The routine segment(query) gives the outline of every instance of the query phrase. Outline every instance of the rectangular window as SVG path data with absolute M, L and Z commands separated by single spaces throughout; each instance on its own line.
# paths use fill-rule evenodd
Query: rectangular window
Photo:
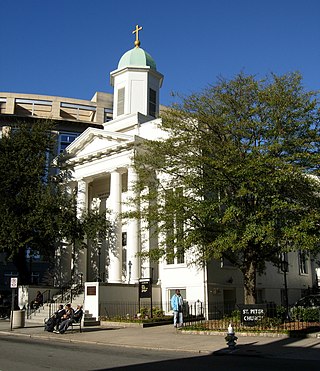
M 183 264 L 185 261 L 184 250 L 182 248 L 178 248 L 177 251 L 177 264 Z
M 36 285 L 38 285 L 40 281 L 39 279 L 40 277 L 39 273 L 35 272 L 32 272 L 31 275 L 31 284 Z
M 149 115 L 155 117 L 156 117 L 156 101 L 157 97 L 156 95 L 156 91 L 150 88 L 149 91 Z
M 122 88 L 118 90 L 118 94 L 117 111 L 117 116 L 124 114 L 124 108 L 125 92 L 125 88 Z
M 167 189 L 169 190 L 166 190 L 165 200 L 166 208 L 166 219 L 165 223 L 166 233 L 166 254 L 167 264 L 174 264 L 174 216 L 172 215 L 171 204 L 172 197 L 173 191 L 172 189 Z
M 299 273 L 302 274 L 308 274 L 308 260 L 307 253 L 303 251 L 299 251 L 298 255 L 299 267 Z
M 59 153 L 62 153 L 68 145 L 72 143 L 79 135 L 80 134 L 74 133 L 60 133 L 59 136 L 59 149 L 58 147 Z
M 280 254 L 280 269 L 282 273 L 286 273 L 289 272 L 288 254 L 289 253 L 284 252 Z
M 128 173 L 127 171 L 123 173 L 122 174 L 122 192 L 127 192 L 128 190 Z
M 6 100 L 7 102 L 6 98 L 0 98 L 0 114 L 2 114 L 6 112 Z M 1 136 L 1 131 L 0 133 L 0 138 Z
M 167 264 L 182 264 L 185 262 L 184 247 L 184 213 L 177 209 L 177 205 L 180 205 L 182 201 L 176 201 L 183 196 L 183 188 L 176 188 L 175 190 L 171 189 L 166 190 L 165 200 L 166 208 L 166 240 Z
M 183 264 L 185 261 L 184 250 L 183 246 L 184 238 L 184 213 L 179 213 L 179 211 L 175 210 L 175 222 L 177 249 L 177 264 Z M 178 187 L 175 191 L 175 197 L 179 199 L 183 198 L 183 189 Z M 178 201 L 178 205 L 182 203 Z
M 122 235 L 122 247 L 127 246 L 127 232 L 123 232 Z
M 112 109 L 108 108 L 105 108 L 104 111 L 104 122 L 106 122 L 111 121 L 113 117 L 113 113 Z

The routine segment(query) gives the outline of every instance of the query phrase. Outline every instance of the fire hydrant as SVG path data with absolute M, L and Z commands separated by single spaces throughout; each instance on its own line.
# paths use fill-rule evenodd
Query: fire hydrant
M 238 338 L 239 337 L 235 336 L 234 330 L 232 324 L 230 323 L 228 327 L 227 337 L 226 335 L 225 339 L 229 348 L 233 350 L 235 348 L 236 344 L 236 342 Z

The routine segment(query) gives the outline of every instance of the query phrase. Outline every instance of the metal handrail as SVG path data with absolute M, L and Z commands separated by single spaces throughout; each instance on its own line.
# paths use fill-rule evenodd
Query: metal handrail
M 73 298 L 78 295 L 82 293 L 84 289 L 83 285 L 79 284 L 72 287 L 71 285 L 66 287 L 62 287 L 59 293 L 51 297 L 51 290 L 49 289 L 45 290 L 42 294 L 44 298 L 47 298 L 43 301 L 43 305 L 49 306 L 49 317 L 58 310 L 58 305 L 64 302 L 72 302 Z M 31 308 L 29 304 L 26 310 L 28 320 L 35 312 L 40 312 L 40 308 Z
M 51 291 L 52 290 L 48 289 L 43 292 L 42 293 L 43 298 L 47 298 L 43 300 L 42 307 L 46 304 L 47 306 L 49 302 L 50 304 L 51 298 Z M 27 319 L 29 319 L 33 313 L 40 312 L 41 305 L 37 308 L 31 308 L 29 303 L 28 306 L 26 309 L 27 315 Z

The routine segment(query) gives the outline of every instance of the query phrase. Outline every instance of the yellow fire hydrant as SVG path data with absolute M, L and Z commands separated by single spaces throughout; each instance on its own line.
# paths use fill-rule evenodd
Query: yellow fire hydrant
M 236 342 L 238 338 L 239 337 L 235 336 L 234 330 L 232 324 L 230 323 L 228 327 L 227 337 L 226 335 L 225 339 L 230 350 L 231 349 L 235 349 L 236 343 Z

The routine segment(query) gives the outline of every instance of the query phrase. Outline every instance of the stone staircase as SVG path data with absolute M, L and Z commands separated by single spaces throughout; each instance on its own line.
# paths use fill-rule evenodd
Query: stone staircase
M 45 320 L 49 318 L 55 311 L 52 306 L 50 311 L 50 304 L 45 303 L 43 307 L 41 307 L 35 311 L 25 320 L 28 325 L 44 325 Z M 84 315 L 82 321 L 82 327 L 96 326 L 100 326 L 100 321 L 86 310 L 84 310 Z M 84 301 L 84 294 L 80 294 L 73 298 L 71 305 L 74 309 L 78 304 L 83 305 Z M 54 309 L 58 307 L 59 303 L 55 303 Z M 66 303 L 60 303 L 64 305 Z
M 96 326 L 100 326 L 100 320 L 96 319 L 96 317 L 93 317 L 93 315 L 89 313 L 89 312 L 85 310 L 84 312 L 83 323 L 83 327 Z
M 26 323 L 31 324 L 41 324 L 43 325 L 46 319 L 48 319 L 50 316 L 50 310 L 49 305 L 45 304 L 44 305 L 43 307 L 40 307 L 29 316 L 26 319 Z

